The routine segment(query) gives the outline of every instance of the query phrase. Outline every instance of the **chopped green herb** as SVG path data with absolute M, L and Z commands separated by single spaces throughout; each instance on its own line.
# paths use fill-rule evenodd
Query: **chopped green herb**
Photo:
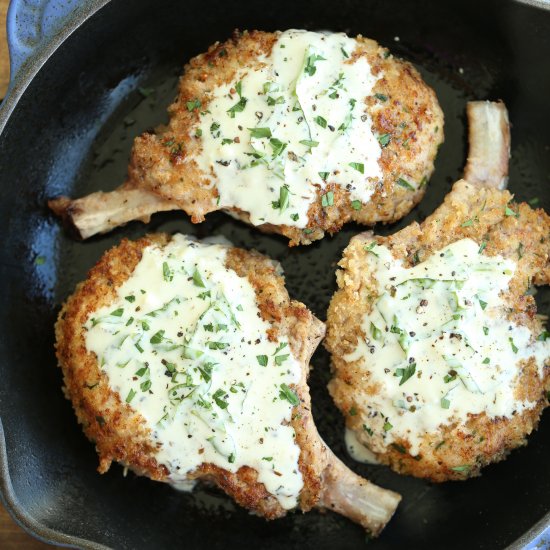
M 272 201 L 272 205 L 273 209 L 279 209 L 282 213 L 289 205 L 289 189 L 286 184 L 281 186 L 279 196 L 279 201 Z
M 534 206 L 538 205 L 540 201 L 541 200 L 537 197 L 534 197 L 528 201 L 529 205 Z
M 550 332 L 544 330 L 537 338 L 538 341 L 546 341 L 549 337 L 550 339 Z
M 262 461 L 263 460 L 270 462 L 273 460 L 273 457 L 262 457 Z
M 263 128 L 248 128 L 251 134 L 251 137 L 254 138 L 260 139 L 261 138 L 269 138 L 272 136 L 271 131 L 270 129 L 266 127 L 261 127 Z
M 145 352 L 144 351 L 139 342 L 139 341 L 134 344 L 134 345 L 139 352 L 141 353 Z
M 517 249 L 518 257 L 518 259 L 522 259 L 524 252 L 524 247 L 523 243 L 520 242 Z
M 505 216 L 508 216 L 519 217 L 519 213 L 513 210 L 508 206 L 506 206 L 505 211 Z
M 192 277 L 195 286 L 197 286 L 202 288 L 206 288 L 203 280 L 197 268 L 195 268 Z
M 120 317 L 123 315 L 124 309 L 122 308 L 118 308 L 110 313 L 111 316 Z
M 314 120 L 317 124 L 323 128 L 325 128 L 327 127 L 327 123 L 326 119 L 321 116 L 316 116 L 314 119 Z
M 383 102 L 387 101 L 388 97 L 385 95 L 380 93 L 376 93 L 375 96 L 375 98 L 382 102 Z
M 363 428 L 368 434 L 368 435 L 372 436 L 374 432 L 373 431 L 373 430 L 369 428 L 366 424 L 363 424 Z
M 513 352 L 516 354 L 517 354 L 519 350 L 518 349 L 515 344 L 512 337 L 509 337 L 509 341 Z
M 235 457 L 234 453 L 230 453 L 228 457 L 228 462 L 230 463 L 234 463 L 235 461 Z
M 304 72 L 310 76 L 313 76 L 316 72 L 316 68 L 315 63 L 318 61 L 326 60 L 325 58 L 319 55 L 314 54 L 307 57 L 305 68 L 304 66 Z
M 195 136 L 197 137 L 201 137 L 203 132 L 201 128 L 197 128 L 195 132 Z
M 234 143 L 234 140 L 229 138 L 223 138 L 222 141 L 222 146 Z
M 200 372 L 202 377 L 206 383 L 210 382 L 211 378 L 212 371 L 214 367 L 213 363 L 208 362 L 201 365 L 198 366 L 199 373 Z M 171 363 L 167 363 L 167 369 L 169 364 Z
M 361 201 L 357 200 L 352 200 L 351 203 L 352 208 L 357 211 L 361 210 L 362 206 L 362 205 Z
M 242 97 L 242 81 L 240 81 L 235 85 L 235 89 L 239 96 L 240 97 Z
M 125 297 L 125 301 L 126 300 L 131 303 L 133 303 L 135 300 L 135 296 L 133 295 L 129 295 Z
M 386 421 L 383 426 L 383 430 L 386 432 L 390 431 L 393 427 L 393 425 L 388 421 Z
M 391 139 L 391 135 L 390 133 L 386 133 L 379 136 L 378 135 L 378 140 L 381 146 L 384 147 L 385 147 L 390 143 Z
M 481 362 L 484 364 L 488 364 L 490 363 L 490 359 L 491 358 L 487 357 Z
M 130 317 L 127 322 L 125 326 L 129 326 L 133 323 L 134 319 L 134 317 Z
M 227 400 L 226 402 L 225 399 L 227 396 L 226 392 L 222 389 L 220 388 L 212 396 L 217 405 L 222 409 L 226 409 L 228 406 Z
M 242 112 L 245 108 L 247 103 L 247 99 L 245 97 L 241 97 L 238 102 L 229 109 L 228 108 L 227 112 L 231 118 L 235 118 L 235 113 L 240 112 Z
M 396 183 L 402 187 L 407 189 L 410 190 L 415 190 L 415 187 L 412 185 L 406 180 L 400 177 L 401 178 L 398 178 Z
M 349 56 L 347 52 L 345 51 L 343 47 L 339 48 L 341 49 L 342 54 L 345 58 L 349 58 Z
M 450 401 L 449 400 L 445 398 L 441 398 L 440 404 L 443 409 L 449 409 L 450 405 Z
M 367 244 L 364 248 L 365 251 L 370 253 L 377 257 L 378 257 L 378 254 L 373 250 L 374 248 L 377 244 L 376 242 L 373 242 L 368 245 Z
M 333 191 L 328 191 L 326 194 L 322 195 L 321 199 L 322 207 L 325 207 L 332 206 L 334 202 L 334 195 Z
M 362 174 L 364 174 L 364 165 L 365 164 L 361 163 L 352 162 L 348 164 L 348 165 Z
M 186 104 L 188 111 L 192 111 L 201 107 L 201 102 L 197 99 L 193 99 L 195 100 L 189 101 Z
M 463 465 L 450 468 L 454 471 L 459 472 L 468 472 L 471 468 L 471 466 L 466 464 L 467 465 Z
M 163 272 L 163 279 L 168 282 L 172 281 L 173 277 L 173 272 L 169 267 L 167 262 L 163 262 L 162 266 Z
M 300 140 L 299 143 L 308 147 L 315 147 L 319 145 L 319 142 L 314 140 Z
M 461 227 L 468 227 L 473 225 L 474 221 L 478 221 L 471 218 L 461 224 Z
M 396 443 L 392 443 L 391 446 L 400 453 L 403 454 L 407 454 L 407 450 L 401 445 Z
M 403 368 L 397 368 L 393 376 L 401 377 L 400 381 L 399 386 L 403 385 L 406 382 L 413 376 L 416 370 L 416 363 L 412 362 Z
M 214 350 L 221 350 L 226 348 L 230 346 L 228 343 L 212 341 L 209 341 L 206 343 L 208 348 Z
M 370 325 L 370 332 L 373 338 L 378 341 L 382 339 L 382 331 L 371 322 Z
M 135 396 L 137 392 L 135 390 L 131 389 L 128 394 L 125 401 L 127 402 L 125 403 L 130 403 L 133 399 Z
M 290 355 L 288 354 L 283 355 L 275 356 L 275 359 L 274 359 L 277 366 L 281 366 L 283 362 L 287 360 Z
M 145 392 L 149 390 L 152 384 L 152 382 L 149 378 L 149 380 L 146 380 L 140 384 L 140 388 L 142 392 Z
M 259 364 L 259 365 L 264 367 L 267 366 L 268 362 L 268 356 L 266 355 L 257 355 L 256 357 Z
M 482 310 L 485 310 L 488 304 L 478 296 L 478 298 L 479 304 Z
M 270 146 L 272 147 L 273 153 L 274 156 L 278 156 L 283 152 L 287 145 L 287 144 L 283 142 L 276 138 L 271 138 L 270 141 Z
M 34 264 L 38 266 L 42 265 L 45 263 L 46 259 L 44 256 L 37 256 L 34 261 Z
M 293 221 L 298 221 L 299 217 L 299 214 L 297 213 L 293 213 L 295 214 L 291 214 L 291 216 L 290 216 Z
M 276 98 L 274 98 L 270 96 L 269 95 L 267 99 L 267 103 L 269 106 L 273 106 L 277 104 L 284 104 L 285 101 L 283 96 L 280 96 Z
M 280 385 L 280 391 L 279 395 L 280 399 L 286 400 L 294 406 L 297 406 L 301 403 L 297 395 L 288 385 L 284 383 Z
M 283 349 L 289 344 L 285 342 L 281 342 L 277 347 L 274 353 L 272 354 L 273 356 L 280 352 Z
M 322 180 L 325 182 L 329 175 L 329 172 L 320 172 L 318 173 Z
M 487 241 L 483 241 L 480 246 L 478 252 L 480 255 L 483 252 L 487 245 Z
M 150 343 L 153 344 L 160 344 L 164 339 L 165 330 L 158 330 L 150 339 Z

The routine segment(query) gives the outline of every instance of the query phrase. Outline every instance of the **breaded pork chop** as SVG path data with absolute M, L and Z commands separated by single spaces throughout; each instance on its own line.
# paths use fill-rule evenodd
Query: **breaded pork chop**
M 466 175 L 470 181 L 457 181 L 441 206 L 421 224 L 414 223 L 390 237 L 376 237 L 369 232 L 354 237 L 345 251 L 337 277 L 339 289 L 330 303 L 326 344 L 333 357 L 334 377 L 328 386 L 337 405 L 346 416 L 346 424 L 360 444 L 371 450 L 379 461 L 402 473 L 439 481 L 477 476 L 483 466 L 505 458 L 509 451 L 526 443 L 526 436 L 535 429 L 542 411 L 548 404 L 547 392 L 550 386 L 550 347 L 530 289 L 534 285 L 549 284 L 550 218 L 546 213 L 515 202 L 510 192 L 499 190 L 505 175 L 508 139 L 484 135 L 498 127 L 505 131 L 505 113 L 501 113 L 501 124 L 493 125 L 487 119 L 499 120 L 498 105 L 481 103 L 469 106 L 472 142 Z M 480 158 L 478 144 L 497 143 L 485 159 Z M 472 136 L 472 128 L 482 134 Z
M 359 36 L 354 40 L 343 34 L 315 33 L 295 30 L 282 32 L 236 32 L 230 40 L 215 45 L 189 62 L 180 81 L 178 97 L 169 109 L 170 124 L 135 139 L 127 181 L 113 193 L 94 193 L 77 201 L 63 197 L 50 201 L 51 208 L 75 226 L 83 239 L 135 219 L 148 220 L 153 212 L 182 208 L 198 224 L 210 211 L 223 210 L 265 231 L 283 234 L 294 244 L 307 244 L 339 229 L 349 220 L 368 225 L 394 221 L 406 215 L 423 196 L 443 134 L 443 115 L 434 94 L 411 64 L 398 60 L 376 42 Z
M 157 234 L 133 242 L 126 240 L 106 253 L 63 306 L 56 327 L 56 353 L 64 375 L 65 391 L 88 438 L 94 442 L 100 458 L 99 472 L 106 472 L 114 460 L 141 475 L 182 487 L 198 479 L 213 482 L 243 506 L 268 519 L 280 518 L 290 509 L 327 508 L 343 514 L 377 535 L 392 515 L 401 497 L 374 485 L 350 471 L 326 448 L 313 423 L 307 379 L 310 357 L 324 333 L 324 326 L 304 305 L 289 298 L 278 264 L 261 255 L 223 245 L 203 244 L 179 235 Z

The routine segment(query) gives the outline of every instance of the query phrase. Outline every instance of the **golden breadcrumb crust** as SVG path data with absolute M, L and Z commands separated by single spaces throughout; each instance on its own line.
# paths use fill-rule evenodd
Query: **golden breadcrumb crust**
M 155 460 L 156 448 L 152 445 L 145 419 L 110 389 L 108 378 L 100 369 L 95 354 L 86 350 L 84 324 L 91 313 L 114 301 L 118 287 L 128 279 L 141 259 L 144 248 L 153 244 L 164 246 L 171 240 L 166 234 L 155 234 L 136 241 L 123 240 L 121 244 L 109 250 L 90 271 L 87 279 L 78 285 L 75 292 L 63 305 L 56 324 L 56 351 L 59 364 L 63 371 L 65 396 L 71 400 L 79 422 L 88 438 L 95 442 L 100 461 L 99 472 L 106 472 L 114 460 L 136 472 L 156 480 L 167 481 L 169 472 L 166 467 Z M 270 339 L 288 338 L 292 352 L 302 365 L 302 381 L 294 387 L 302 402 L 294 408 L 292 424 L 296 432 L 296 440 L 301 449 L 299 464 L 304 483 L 300 498 L 300 506 L 305 512 L 319 501 L 321 488 L 320 477 L 326 465 L 324 449 L 316 434 L 311 415 L 309 391 L 306 383 L 310 357 L 324 334 L 324 325 L 302 304 L 290 299 L 274 262 L 258 253 L 231 248 L 226 259 L 226 266 L 249 280 L 256 292 L 259 308 L 263 318 L 271 324 Z M 269 519 L 283 516 L 287 512 L 257 479 L 257 472 L 248 466 L 241 467 L 235 474 L 207 462 L 188 475 L 190 479 L 199 478 L 216 484 L 243 506 Z
M 264 224 L 260 229 L 285 235 L 295 244 L 307 244 L 323 237 L 325 232 L 336 233 L 344 223 L 352 220 L 369 225 L 379 222 L 392 222 L 404 216 L 416 205 L 425 193 L 426 183 L 433 171 L 433 163 L 439 146 L 443 140 L 443 115 L 433 90 L 426 85 L 412 65 L 396 59 L 374 41 L 358 36 L 356 49 L 348 62 L 352 63 L 361 57 L 366 57 L 375 76 L 384 73 L 373 88 L 373 95 L 363 98 L 364 110 L 371 116 L 373 132 L 377 135 L 388 134 L 389 143 L 383 148 L 379 163 L 383 173 L 382 181 L 374 181 L 376 188 L 369 202 L 356 211 L 351 205 L 349 191 L 328 181 L 326 190 L 334 191 L 334 206 L 322 208 L 320 189 L 318 199 L 309 209 L 309 222 L 306 231 L 292 226 Z M 198 99 L 202 110 L 207 109 L 214 89 L 232 82 L 239 71 L 245 68 L 253 71 L 261 66 L 260 55 L 268 56 L 281 33 L 235 31 L 232 38 L 223 43 L 216 43 L 205 53 L 193 58 L 186 66 L 180 81 L 178 96 L 169 109 L 170 123 L 156 132 L 144 134 L 135 140 L 129 171 L 129 178 L 125 185 L 151 190 L 166 199 L 173 201 L 187 213 L 195 223 L 202 222 L 207 213 L 217 210 L 217 188 L 210 184 L 214 174 L 204 174 L 194 160 L 201 152 L 201 139 L 191 137 L 199 123 L 199 108 L 190 111 L 187 104 Z M 249 221 L 248 213 L 230 208 L 241 219 Z M 398 184 L 399 178 L 416 186 L 412 188 Z
M 524 325 L 537 335 L 544 329 L 537 314 L 534 297 L 525 293 L 530 286 L 548 284 L 550 277 L 549 255 L 550 251 L 550 217 L 541 210 L 534 210 L 524 203 L 513 203 L 510 192 L 487 188 L 479 188 L 459 180 L 440 207 L 421 224 L 415 223 L 389 237 L 375 237 L 370 233 L 357 234 L 346 249 L 337 274 L 338 289 L 331 302 L 328 313 L 326 347 L 332 354 L 334 377 L 329 386 L 330 392 L 339 408 L 346 416 L 347 426 L 355 431 L 361 441 L 375 451 L 379 460 L 399 472 L 438 481 L 461 479 L 478 475 L 483 466 L 503 459 L 513 449 L 526 443 L 526 436 L 536 428 L 542 410 L 548 405 L 547 392 L 550 386 L 550 368 L 546 365 L 542 381 L 533 358 L 518 365 L 519 389 L 516 399 L 537 402 L 534 407 L 509 418 L 490 418 L 484 413 L 472 415 L 466 423 L 441 426 L 436 433 L 425 435 L 420 446 L 419 458 L 408 455 L 409 441 L 402 439 L 387 447 L 379 437 L 368 435 L 362 427 L 367 416 L 358 403 L 379 390 L 368 382 L 368 375 L 358 362 L 347 362 L 342 358 L 355 349 L 358 339 L 367 337 L 361 330 L 362 317 L 368 312 L 377 293 L 376 282 L 372 273 L 367 272 L 365 245 L 374 241 L 389 248 L 396 259 L 402 259 L 406 268 L 425 260 L 438 250 L 462 238 L 471 238 L 479 244 L 487 243 L 483 253 L 489 256 L 499 255 L 517 262 L 517 268 L 503 299 L 512 306 L 508 317 L 519 325 Z M 349 415 L 353 407 L 359 412 L 355 415 Z

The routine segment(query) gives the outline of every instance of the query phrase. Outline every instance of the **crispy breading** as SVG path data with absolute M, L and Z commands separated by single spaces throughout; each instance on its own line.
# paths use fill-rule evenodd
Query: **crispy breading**
M 59 364 L 63 371 L 66 396 L 71 400 L 79 421 L 89 439 L 95 442 L 100 461 L 99 472 L 106 472 L 113 461 L 119 462 L 139 474 L 165 482 L 169 473 L 164 465 L 157 463 L 149 432 L 142 417 L 116 393 L 111 390 L 107 375 L 100 370 L 95 354 L 87 351 L 83 326 L 90 313 L 113 301 L 118 287 L 129 278 L 141 258 L 143 249 L 153 243 L 163 246 L 170 240 L 166 234 L 151 235 L 134 242 L 126 240 L 106 253 L 63 306 L 56 325 L 56 348 Z M 272 325 L 271 338 L 287 337 L 293 353 L 302 365 L 303 378 L 295 388 L 302 402 L 294 409 L 292 423 L 296 432 L 296 439 L 301 448 L 299 464 L 304 480 L 304 486 L 300 498 L 301 509 L 308 510 L 319 501 L 321 489 L 320 476 L 326 465 L 326 451 L 318 437 L 311 418 L 309 392 L 306 382 L 310 357 L 324 333 L 324 325 L 301 303 L 290 300 L 276 264 L 259 253 L 230 248 L 225 264 L 240 276 L 247 277 L 256 291 L 259 308 L 263 318 Z M 189 474 L 189 478 L 202 478 L 213 481 L 242 505 L 270 519 L 283 516 L 286 512 L 275 497 L 267 492 L 263 484 L 257 481 L 257 473 L 249 467 L 241 467 L 235 474 L 212 464 L 202 464 L 197 470 Z
M 344 253 L 337 276 L 339 289 L 332 299 L 328 314 L 326 347 L 332 354 L 334 377 L 328 387 L 337 405 L 346 415 L 347 426 L 355 431 L 360 440 L 368 446 L 369 439 L 362 428 L 363 411 L 350 415 L 350 409 L 358 407 L 353 393 L 376 394 L 380 389 L 368 383 L 368 374 L 354 362 L 347 362 L 343 357 L 355 350 L 359 338 L 365 338 L 361 328 L 362 320 L 378 293 L 374 275 L 365 271 L 366 267 L 364 246 L 374 241 L 389 248 L 396 259 L 402 259 L 406 268 L 426 259 L 442 248 L 463 238 L 471 238 L 481 246 L 485 242 L 484 254 L 491 256 L 500 255 L 515 261 L 518 266 L 502 299 L 512 305 L 509 318 L 516 323 L 527 327 L 536 335 L 544 329 L 536 312 L 536 304 L 532 295 L 525 293 L 531 285 L 549 284 L 550 278 L 550 217 L 540 209 L 534 210 L 524 203 L 516 204 L 510 192 L 487 188 L 479 188 L 462 180 L 456 183 L 442 205 L 421 224 L 414 223 L 390 237 L 375 237 L 369 232 L 355 236 Z M 548 363 L 540 380 L 534 358 L 518 364 L 519 389 L 515 399 L 536 402 L 535 406 L 509 418 L 490 418 L 484 413 L 472 415 L 464 425 L 457 424 L 440 427 L 436 433 L 425 435 L 420 445 L 419 459 L 407 453 L 411 443 L 405 440 L 396 440 L 396 445 L 389 446 L 377 441 L 377 458 L 398 472 L 439 481 L 477 476 L 484 465 L 504 459 L 511 450 L 526 443 L 526 437 L 536 428 L 542 410 L 548 405 L 547 392 L 550 387 L 550 367 Z M 470 465 L 469 469 L 461 469 L 464 464 Z
M 232 83 L 241 69 L 253 70 L 260 68 L 281 34 L 256 31 L 236 33 L 224 43 L 217 43 L 188 63 L 180 80 L 178 95 L 169 109 L 170 122 L 153 132 L 136 137 L 132 151 L 127 181 L 113 193 L 95 193 L 81 199 L 73 200 L 61 197 L 49 202 L 51 209 L 75 226 L 84 239 L 97 232 L 103 232 L 132 219 L 148 220 L 153 212 L 180 208 L 190 215 L 194 223 L 202 222 L 207 214 L 220 209 L 215 174 L 202 171 L 196 159 L 201 155 L 202 142 L 196 131 L 200 123 L 200 111 L 207 110 L 214 89 Z M 335 233 L 349 220 L 372 226 L 376 222 L 391 222 L 402 218 L 420 201 L 426 190 L 426 184 L 432 173 L 437 150 L 443 139 L 443 115 L 433 90 L 426 85 L 414 67 L 409 63 L 396 59 L 374 41 L 358 36 L 356 49 L 347 62 L 352 63 L 362 56 L 366 58 L 374 75 L 381 75 L 370 95 L 359 100 L 363 111 L 371 116 L 373 134 L 386 137 L 379 161 L 383 177 L 370 180 L 376 188 L 369 201 L 359 209 L 352 208 L 349 190 L 328 180 L 326 188 L 317 190 L 317 198 L 308 209 L 309 222 L 306 229 L 285 225 L 264 224 L 259 226 L 262 231 L 279 233 L 289 238 L 292 245 L 309 243 L 322 238 L 325 232 Z M 227 212 L 249 223 L 249 213 L 230 206 Z M 333 206 L 322 207 L 322 195 L 329 191 L 334 193 Z M 188 102 L 199 101 L 202 109 L 188 109 Z

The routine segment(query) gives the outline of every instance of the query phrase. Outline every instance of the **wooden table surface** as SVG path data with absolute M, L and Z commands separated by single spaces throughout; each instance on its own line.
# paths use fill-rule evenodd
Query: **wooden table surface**
M 52 547 L 36 540 L 28 535 L 17 525 L 13 521 L 7 512 L 0 504 L 0 549 L 5 550 L 38 550 L 51 549 Z M 9 81 L 9 62 L 6 39 L 6 32 L 5 23 L 8 4 L 10 0 L 0 0 L 0 98 L 3 98 Z

